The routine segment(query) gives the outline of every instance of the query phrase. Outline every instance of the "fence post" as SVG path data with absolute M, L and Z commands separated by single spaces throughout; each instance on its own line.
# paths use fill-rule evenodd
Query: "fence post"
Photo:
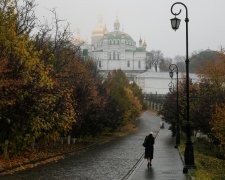
M 67 141 L 68 145 L 70 145 L 71 136 L 69 135 L 68 134 Z
M 7 161 L 9 158 L 8 150 L 9 140 L 5 140 L 4 151 L 4 157 Z

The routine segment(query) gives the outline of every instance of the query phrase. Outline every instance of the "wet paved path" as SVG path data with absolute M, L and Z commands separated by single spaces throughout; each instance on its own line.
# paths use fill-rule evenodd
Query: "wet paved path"
M 183 180 L 190 179 L 190 177 L 186 177 L 183 173 L 183 164 L 180 157 L 178 150 L 178 149 L 174 148 L 174 140 L 171 136 L 171 132 L 172 131 L 168 130 L 168 125 L 166 124 L 164 129 L 160 130 L 155 143 L 154 152 L 154 158 L 152 162 L 152 166 L 148 170 L 147 166 L 147 162 L 146 160 L 142 160 L 137 167 L 129 177 L 128 180 L 150 180 L 148 179 L 155 180 Z
M 22 179 L 30 179 L 34 180 L 39 179 L 43 180 L 52 179 L 64 179 L 87 180 L 119 180 L 123 178 L 140 158 L 144 150 L 142 144 L 145 137 L 150 131 L 157 132 L 159 128 L 160 121 L 159 117 L 146 112 L 141 116 L 141 120 L 139 126 L 139 131 L 135 133 L 129 135 L 115 140 L 99 146 L 93 149 L 88 150 L 77 155 L 72 156 L 63 160 L 61 160 L 56 163 L 51 163 L 32 169 L 16 173 L 12 175 L 0 178 L 1 179 L 8 179 L 6 180 L 15 179 L 17 180 Z

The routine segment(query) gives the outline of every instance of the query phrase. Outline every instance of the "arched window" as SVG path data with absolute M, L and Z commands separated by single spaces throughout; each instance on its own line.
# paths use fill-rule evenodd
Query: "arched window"
M 119 55 L 119 51 L 117 54 L 117 58 L 119 61 L 120 56 Z
M 141 61 L 138 61 L 138 67 L 140 70 L 141 66 Z
M 114 44 L 116 44 L 116 41 L 114 39 Z
M 113 55 L 113 60 L 117 59 L 116 58 L 116 54 L 114 50 Z
M 130 61 L 127 61 L 127 67 L 130 67 Z
M 110 46 L 112 43 L 111 39 L 109 42 Z
M 120 41 L 118 39 L 117 44 L 120 44 Z
M 107 54 L 109 55 L 109 60 L 111 60 L 111 53 Z

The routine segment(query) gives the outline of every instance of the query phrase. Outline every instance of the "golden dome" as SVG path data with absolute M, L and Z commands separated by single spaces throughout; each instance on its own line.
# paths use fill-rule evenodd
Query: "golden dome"
M 85 40 L 81 37 L 80 32 L 77 32 L 76 36 L 75 34 L 74 40 L 73 40 L 76 45 L 80 45 L 85 43 Z
M 143 46 L 145 49 L 147 46 L 147 45 L 146 41 L 144 41 Z
M 97 25 L 92 32 L 92 36 L 103 36 L 107 31 L 107 30 L 106 26 L 101 23 L 98 23 Z

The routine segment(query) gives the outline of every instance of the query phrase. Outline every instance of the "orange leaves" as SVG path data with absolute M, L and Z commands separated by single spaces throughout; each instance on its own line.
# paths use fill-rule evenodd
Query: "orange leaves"
M 142 108 L 142 106 L 140 100 L 139 101 L 138 97 L 134 96 L 133 91 L 129 88 L 124 88 L 126 94 L 130 102 L 134 108 L 135 109 L 139 112 L 141 112 Z
M 121 70 L 114 70 L 108 77 L 106 81 L 104 83 L 106 89 L 107 95 L 111 96 L 115 101 L 119 109 L 117 111 L 122 112 L 123 116 L 122 117 L 118 117 L 118 119 L 122 119 L 123 120 L 119 123 L 122 124 L 125 122 L 132 122 L 139 114 L 142 109 L 142 104 L 139 98 L 140 97 L 142 96 L 142 93 L 130 85 L 129 84 L 128 80 L 125 75 Z
M 210 81 L 216 85 L 220 86 L 224 84 L 225 82 L 225 55 L 223 55 L 221 54 L 217 60 L 217 61 L 213 63 L 209 63 L 204 66 L 200 71 L 200 77 L 203 79 Z
M 212 131 L 219 140 L 223 146 L 224 144 L 225 146 L 225 104 L 221 104 L 220 106 L 216 106 L 215 111 L 212 117 L 211 125 L 212 127 Z
M 10 148 L 15 152 L 22 150 L 34 142 L 37 144 L 46 138 L 55 140 L 59 137 L 73 134 L 78 136 L 86 134 L 90 134 L 95 135 L 102 132 L 104 128 L 109 128 L 113 129 L 118 127 L 124 122 L 120 122 L 124 118 L 130 121 L 138 115 L 142 108 L 139 96 L 140 92 L 134 92 L 129 86 L 129 82 L 123 72 L 119 70 L 112 73 L 112 77 L 108 79 L 107 83 L 103 85 L 95 63 L 91 61 L 83 61 L 79 53 L 80 47 L 75 46 L 69 38 L 68 28 L 61 32 L 61 28 L 57 29 L 58 32 L 52 32 L 52 27 L 43 27 L 33 39 L 29 37 L 26 28 L 30 29 L 26 24 L 22 24 L 25 31 L 18 31 L 18 15 L 13 10 L 14 3 L 12 7 L 8 7 L 8 12 L 0 13 L 0 99 L 0 145 L 7 139 L 10 143 Z
M 225 97 L 225 55 L 221 54 L 220 54 L 217 60 L 213 63 L 209 63 L 204 66 L 200 71 L 201 75 L 201 84 L 204 88 L 205 94 L 207 93 L 207 95 L 211 97 L 209 101 L 214 103 L 212 104 L 211 102 L 210 112 L 211 110 L 211 116 L 210 120 L 211 130 L 213 134 L 221 143 L 221 144 L 225 144 L 225 103 L 224 105 Z

